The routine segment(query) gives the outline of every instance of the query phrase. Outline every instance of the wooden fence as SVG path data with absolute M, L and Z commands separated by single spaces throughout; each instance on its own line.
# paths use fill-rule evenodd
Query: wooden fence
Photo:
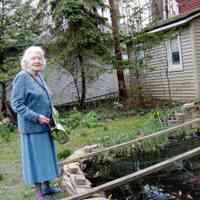
M 188 159 L 200 154 L 200 147 L 196 148 L 166 160 L 159 163 L 138 171 L 122 177 L 106 183 L 88 190 L 88 192 L 87 192 L 62 199 L 63 200 L 80 200 L 89 197 L 94 194 L 100 192 L 112 189 L 113 188 L 126 184 L 130 182 L 138 179 L 156 172 L 160 171 L 160 170 L 173 165 L 177 162 L 179 161 Z M 109 151 L 114 150 L 131 145 L 135 143 L 141 142 L 147 139 L 153 138 L 166 134 L 172 133 L 177 130 L 183 128 L 187 127 L 193 124 L 194 123 L 200 122 L 200 118 L 198 118 L 173 127 L 172 127 L 168 129 L 157 132 L 150 135 L 135 139 L 128 142 L 113 146 L 104 149 L 93 153 L 90 153 L 86 155 L 78 157 L 77 158 L 63 161 L 60 164 L 62 165 L 81 160 L 82 159 L 86 159 L 96 155 L 104 153 Z

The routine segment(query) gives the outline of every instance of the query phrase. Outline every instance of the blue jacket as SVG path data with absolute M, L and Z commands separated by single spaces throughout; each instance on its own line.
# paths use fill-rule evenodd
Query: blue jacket
M 29 73 L 23 70 L 16 75 L 16 76 L 12 83 L 11 100 L 11 106 L 13 110 L 17 113 L 17 118 L 19 131 L 23 134 L 28 134 L 45 132 L 50 130 L 49 126 L 45 124 L 40 124 L 38 120 L 39 114 L 45 115 L 47 117 L 51 118 L 52 114 L 52 103 L 50 95 L 48 89 L 44 80 L 40 74 L 38 74 L 36 80 L 33 79 Z

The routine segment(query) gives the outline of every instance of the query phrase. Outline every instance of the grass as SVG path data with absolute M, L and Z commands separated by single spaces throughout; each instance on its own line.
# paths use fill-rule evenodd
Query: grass
M 2 179 L 0 182 L 0 199 L 3 200 L 12 200 L 14 199 L 18 200 L 27 199 L 31 199 L 28 197 L 32 196 L 33 191 L 29 188 L 26 188 L 21 179 L 20 155 L 20 153 L 19 135 L 12 133 L 11 135 L 10 133 L 10 138 L 9 142 L 5 142 L 5 141 L 1 136 L 0 139 L 0 146 L 1 150 L 0 157 L 1 162 L 0 167 L 0 174 L 2 175 Z
M 110 119 L 106 120 L 95 127 L 93 128 L 88 128 L 83 126 L 79 128 L 72 132 L 70 142 L 64 147 L 74 150 L 86 145 L 93 144 L 99 144 L 103 146 L 109 146 L 117 144 L 128 141 L 135 138 L 138 134 L 149 134 L 158 131 L 163 128 L 161 124 L 157 121 L 154 120 L 152 112 L 150 112 L 142 116 L 141 115 L 129 116 L 125 116 L 119 117 L 115 119 Z
M 114 117 L 110 115 L 110 111 L 106 111 L 110 116 L 106 118 L 106 113 L 102 110 L 102 114 L 101 116 L 103 120 L 95 127 L 91 128 L 87 128 L 86 126 L 82 126 L 75 130 L 73 132 L 70 136 L 70 143 L 63 145 L 61 145 L 55 142 L 58 155 L 60 153 L 67 149 L 73 151 L 83 146 L 90 144 L 94 144 L 98 143 L 104 146 L 108 146 L 123 142 L 132 139 L 137 135 L 139 131 L 148 134 L 156 131 L 161 128 L 159 124 L 155 124 L 152 117 L 152 113 L 148 113 L 142 116 L 138 115 L 132 116 L 120 115 L 116 112 Z M 9 139 L 1 136 L 1 131 L 0 133 L 0 146 L 1 150 L 0 155 L 0 200 L 14 200 L 33 199 L 34 192 L 32 188 L 28 187 L 23 184 L 21 173 L 20 150 L 20 138 L 19 134 L 14 133 L 10 133 Z

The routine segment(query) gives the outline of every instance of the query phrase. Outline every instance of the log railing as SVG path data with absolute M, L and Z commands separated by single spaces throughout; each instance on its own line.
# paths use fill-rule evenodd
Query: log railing
M 87 192 L 62 199 L 63 200 L 80 200 L 89 197 L 94 194 L 100 192 L 112 189 L 113 188 L 126 184 L 130 182 L 151 174 L 160 171 L 160 170 L 165 168 L 171 166 L 178 161 L 188 159 L 200 154 L 200 147 L 198 147 L 194 149 L 178 155 L 178 156 L 173 157 L 159 163 L 155 164 L 151 166 L 130 174 L 114 180 L 93 188 L 88 190 Z M 193 124 L 194 123 L 200 122 L 200 118 L 195 119 L 176 126 L 163 130 L 160 131 L 147 136 L 142 137 L 120 144 L 106 148 L 102 150 L 97 151 L 93 153 L 89 153 L 89 154 L 72 159 L 62 161 L 60 164 L 61 166 L 67 164 L 92 157 L 109 151 L 118 149 L 123 147 L 127 147 L 127 145 L 131 145 L 149 139 L 155 138 L 164 134 L 167 134 L 172 133 L 177 130 L 183 128 L 187 127 Z

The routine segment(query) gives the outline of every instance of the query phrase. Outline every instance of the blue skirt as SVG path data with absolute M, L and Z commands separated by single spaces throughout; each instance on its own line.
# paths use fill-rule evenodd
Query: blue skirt
M 47 181 L 59 176 L 59 172 L 58 167 L 56 156 L 54 143 L 48 132 L 42 132 L 44 133 L 26 134 L 20 134 L 21 140 L 21 151 L 22 169 L 22 173 L 24 181 L 26 184 L 31 185 L 42 182 Z

